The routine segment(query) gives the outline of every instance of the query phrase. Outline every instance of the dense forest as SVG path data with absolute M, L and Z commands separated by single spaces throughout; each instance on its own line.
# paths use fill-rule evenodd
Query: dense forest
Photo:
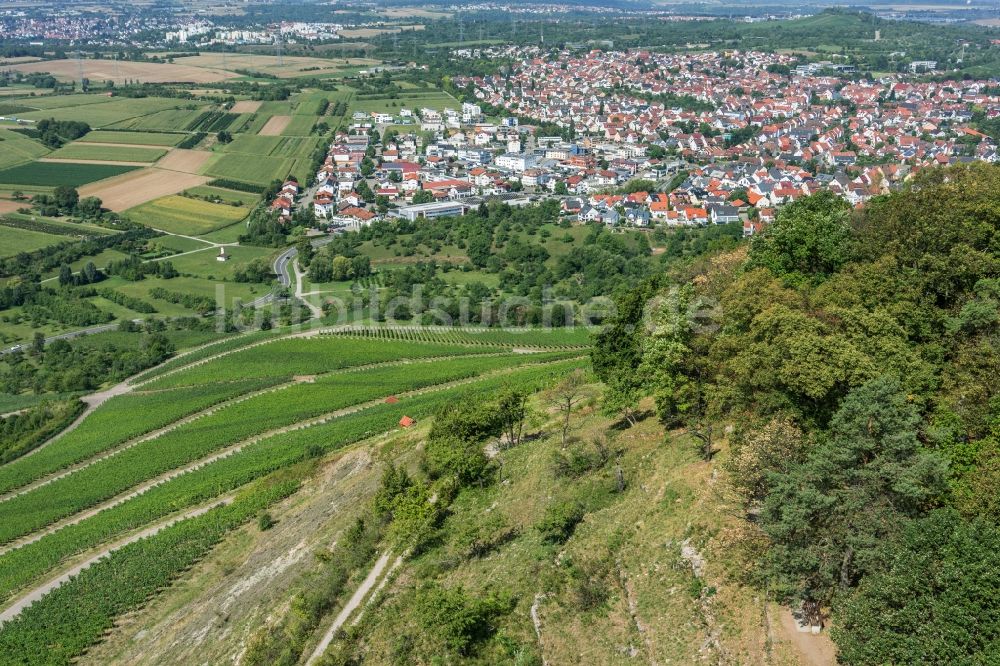
M 1000 646 L 1000 622 L 993 599 L 1000 560 L 1000 504 L 995 493 L 1000 476 L 1000 402 L 996 380 L 1000 367 L 1000 166 L 979 165 L 922 172 L 905 191 L 878 198 L 857 212 L 832 195 L 818 194 L 783 208 L 773 226 L 748 247 L 697 260 L 687 268 L 648 281 L 621 299 L 618 317 L 598 338 L 593 368 L 607 385 L 606 401 L 627 411 L 642 395 L 653 395 L 659 419 L 694 436 L 707 459 L 719 452 L 746 527 L 739 547 L 753 582 L 780 600 L 802 606 L 814 621 L 830 613 L 842 663 L 988 663 Z

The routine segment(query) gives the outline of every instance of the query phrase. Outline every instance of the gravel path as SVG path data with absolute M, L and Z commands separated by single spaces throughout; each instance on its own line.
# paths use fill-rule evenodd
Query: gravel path
M 353 612 L 359 608 L 377 583 L 380 590 L 388 578 L 388 572 L 385 577 L 381 577 L 391 557 L 391 553 L 387 551 L 381 555 L 360 585 L 344 607 L 336 617 L 307 661 L 306 666 L 316 663 L 323 655 L 332 641 L 336 633 L 346 622 Z M 396 559 L 391 570 L 399 566 L 402 560 L 401 556 Z

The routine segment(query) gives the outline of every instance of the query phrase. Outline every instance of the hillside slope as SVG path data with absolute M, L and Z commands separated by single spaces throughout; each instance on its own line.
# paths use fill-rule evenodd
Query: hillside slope
M 598 412 L 593 401 L 573 414 L 568 447 L 562 448 L 558 420 L 541 395 L 534 398 L 540 416 L 521 445 L 500 452 L 490 479 L 461 489 L 421 551 L 405 559 L 359 619 L 354 614 L 319 663 L 481 663 L 485 664 L 674 663 L 812 664 L 804 650 L 830 655 L 829 639 L 790 633 L 781 608 L 738 581 L 728 551 L 731 531 L 738 528 L 715 464 L 702 461 L 691 438 L 668 433 L 651 417 L 630 428 Z M 390 536 L 369 551 L 336 587 L 332 570 L 354 555 L 349 540 L 357 537 L 356 519 L 371 520 L 370 507 L 387 464 L 403 465 L 418 478 L 430 425 L 418 429 L 363 443 L 322 463 L 300 492 L 272 510 L 276 525 L 263 533 L 256 525 L 243 527 L 150 607 L 122 621 L 104 643 L 89 652 L 82 663 L 144 663 L 155 653 L 155 663 L 304 663 L 328 625 L 359 584 L 383 547 L 395 556 Z M 547 541 L 541 526 L 565 504 L 579 504 L 584 514 L 563 542 Z M 477 617 L 475 607 L 480 599 L 497 602 L 487 621 L 450 634 L 449 622 Z M 328 592 L 328 607 L 313 620 L 314 591 Z M 618 493 L 617 469 L 620 465 L 625 488 Z M 448 613 L 430 611 L 440 604 Z

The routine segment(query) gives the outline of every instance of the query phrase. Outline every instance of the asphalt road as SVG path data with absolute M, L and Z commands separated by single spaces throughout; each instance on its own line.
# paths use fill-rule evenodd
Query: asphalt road
M 288 249 L 276 258 L 274 265 L 274 270 L 278 278 L 279 283 L 284 287 L 289 287 L 291 284 L 291 276 L 288 270 L 290 264 L 297 255 L 297 249 L 293 247 Z
M 70 339 L 86 335 L 116 330 L 119 328 L 119 321 L 114 323 L 101 325 L 63 333 L 45 338 L 45 343 L 47 344 L 56 340 L 65 339 Z M 0 350 L 0 354 L 5 354 L 30 347 L 31 343 L 26 342 Z M 134 323 L 142 323 L 144 319 L 133 319 Z

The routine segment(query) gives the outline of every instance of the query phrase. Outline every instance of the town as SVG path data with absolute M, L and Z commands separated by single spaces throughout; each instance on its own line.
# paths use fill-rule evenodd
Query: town
M 0 666 L 199 664 L 246 666 L 498 666 L 998 664 L 1000 620 L 1000 5 L 982 0 L 921 0 L 836 7 L 820 0 L 795 3 L 497 0 L 408 4 L 407 0 L 91 2 L 0 0 Z
M 960 80 L 928 81 L 906 73 L 864 78 L 833 62 L 798 64 L 795 55 L 737 51 L 663 55 L 642 50 L 571 52 L 506 47 L 477 52 L 476 56 L 513 58 L 516 63 L 507 74 L 453 79 L 455 85 L 476 99 L 453 109 L 401 108 L 392 112 L 354 113 L 349 128 L 336 135 L 307 201 L 321 225 L 350 231 L 384 218 L 418 219 L 460 214 L 493 196 L 518 206 L 554 196 L 569 220 L 639 228 L 693 226 L 741 222 L 746 236 L 759 231 L 781 205 L 826 189 L 856 206 L 902 185 L 924 168 L 973 161 L 998 162 L 997 142 L 973 127 L 974 119 L 1000 119 L 1000 86 L 986 81 Z M 284 193 L 271 204 L 283 217 L 291 214 L 294 201 Z

